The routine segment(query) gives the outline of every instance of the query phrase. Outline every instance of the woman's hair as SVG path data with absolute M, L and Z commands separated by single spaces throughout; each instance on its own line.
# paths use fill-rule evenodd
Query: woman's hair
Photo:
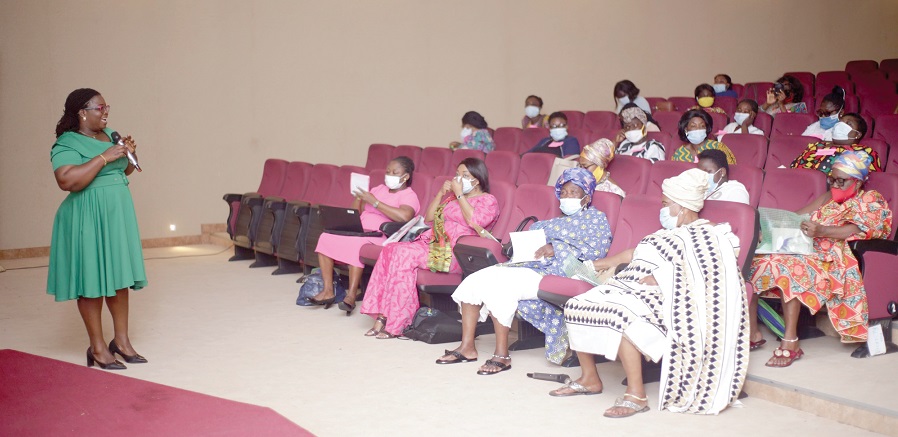
M 567 116 L 562 112 L 554 112 L 549 115 L 548 121 L 551 122 L 552 119 L 559 118 L 563 119 L 567 125 L 568 120 Z
M 526 102 L 526 101 L 532 98 L 533 99 L 537 100 L 539 103 L 539 107 L 542 108 L 544 103 L 543 104 L 543 100 L 538 96 L 534 95 L 529 95 L 525 100 L 525 104 Z
M 709 137 L 713 128 L 713 121 L 709 114 L 703 110 L 689 110 L 682 115 L 678 125 L 678 132 L 679 136 L 682 141 L 687 141 L 686 132 L 686 127 L 691 119 L 697 117 L 701 118 L 706 123 L 706 133 Z
M 787 82 L 790 86 L 791 91 L 793 99 L 793 102 L 801 102 L 803 99 L 803 91 L 804 93 L 803 85 L 798 79 L 793 76 L 789 75 L 785 75 L 776 80 L 777 83 L 782 83 Z
M 78 112 L 86 107 L 87 103 L 94 97 L 100 94 L 98 91 L 88 88 L 83 88 L 72 91 L 67 97 L 64 108 L 64 112 L 56 126 L 56 136 L 57 138 L 66 132 L 78 130 L 80 125 L 78 119 Z
M 712 96 L 715 94 L 713 87 L 710 85 L 704 83 L 697 86 L 694 91 L 694 97 L 698 98 L 702 90 L 706 90 L 710 92 Z
M 631 80 L 623 80 L 616 83 L 614 88 L 613 95 L 616 104 L 618 92 L 622 92 L 627 95 L 631 102 L 638 96 L 640 91 Z
M 411 186 L 413 177 L 413 173 L 415 168 L 413 161 L 409 158 L 405 156 L 398 156 L 390 161 L 398 163 L 409 176 L 406 182 L 406 186 Z
M 840 110 L 844 108 L 845 102 L 845 91 L 841 86 L 836 85 L 832 89 L 830 93 L 824 96 L 821 102 L 822 107 L 822 102 L 827 101 L 831 103 L 835 106 Z
M 714 163 L 715 166 L 719 169 L 725 169 L 726 171 L 727 179 L 729 176 L 729 169 L 726 155 L 723 151 L 716 149 L 708 149 L 699 153 L 698 158 L 699 161 L 707 159 Z
M 737 107 L 743 103 L 746 103 L 750 105 L 752 111 L 757 114 L 759 110 L 759 108 L 758 104 L 755 100 L 746 98 L 747 99 L 740 100 L 737 105 Z
M 462 125 L 467 124 L 472 126 L 478 129 L 484 129 L 488 128 L 488 124 L 482 115 L 475 111 L 470 111 L 465 113 L 462 119 Z
M 861 133 L 861 137 L 856 140 L 864 138 L 868 130 L 868 126 L 865 120 L 860 114 L 856 113 L 849 113 L 842 116 L 845 117 L 849 117 L 854 118 L 858 125 L 857 131 Z
M 732 85 L 732 81 L 731 77 L 727 74 L 718 74 L 714 77 L 720 76 L 723 77 L 726 81 L 727 89 L 730 89 Z
M 488 194 L 489 190 L 489 177 L 487 168 L 484 161 L 473 157 L 469 157 L 460 162 L 458 166 L 464 165 L 470 173 L 479 183 L 483 192 Z

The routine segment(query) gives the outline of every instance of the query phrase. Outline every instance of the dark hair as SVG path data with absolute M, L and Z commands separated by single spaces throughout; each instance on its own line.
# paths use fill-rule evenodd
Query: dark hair
M 718 74 L 714 77 L 718 76 L 722 76 L 726 81 L 727 85 L 727 89 L 730 89 L 732 84 L 732 80 L 730 76 L 726 74 Z
M 406 156 L 399 156 L 392 159 L 391 162 L 397 162 L 409 176 L 408 180 L 406 182 L 407 186 L 411 187 L 413 177 L 413 173 L 415 168 L 414 162 Z
M 803 94 L 804 92 L 803 85 L 798 79 L 790 75 L 786 75 L 779 78 L 776 82 L 779 83 L 788 82 L 790 86 L 791 90 L 791 94 L 793 98 L 793 102 L 801 102 L 803 99 Z
M 485 119 L 478 112 L 474 111 L 470 111 L 465 113 L 462 119 L 462 124 L 467 124 L 472 126 L 478 129 L 485 129 L 489 127 Z
M 753 112 L 758 113 L 759 109 L 758 103 L 755 100 L 746 98 L 747 99 L 743 99 L 738 102 L 737 106 L 742 104 L 743 103 L 747 103 L 750 105 Z
M 567 124 L 568 120 L 568 119 L 566 115 L 562 112 L 554 112 L 549 115 L 548 120 L 550 123 L 553 118 L 559 118 L 563 119 Z
M 822 102 L 829 101 L 840 110 L 844 109 L 845 101 L 845 90 L 837 85 L 832 88 L 831 92 L 823 97 L 821 103 L 822 107 Z
M 458 166 L 464 165 L 471 174 L 479 183 L 483 192 L 488 194 L 489 190 L 489 179 L 488 170 L 484 162 L 478 158 L 470 157 L 460 162 Z
M 729 168 L 726 155 L 723 151 L 716 149 L 708 149 L 699 153 L 698 158 L 699 161 L 706 159 L 712 161 L 716 167 L 721 168 L 726 170 L 727 179 L 729 176 Z
M 857 113 L 849 113 L 842 116 L 845 117 L 851 117 L 855 119 L 858 125 L 857 131 L 861 132 L 861 137 L 856 140 L 864 138 L 868 130 L 868 126 L 867 123 L 861 115 Z
M 539 96 L 533 95 L 529 95 L 525 100 L 525 104 L 527 99 L 528 100 L 532 98 L 537 100 L 539 103 L 539 107 L 542 108 L 543 106 L 543 101 Z
M 704 83 L 697 86 L 694 91 L 694 95 L 697 99 L 702 90 L 706 90 L 710 92 L 712 96 L 716 93 L 715 92 L 712 86 L 708 84 Z
M 678 133 L 681 140 L 687 141 L 686 132 L 686 128 L 690 119 L 697 117 L 701 118 L 706 123 L 706 134 L 710 136 L 713 128 L 713 121 L 709 114 L 703 110 L 689 110 L 682 115 L 678 125 Z
M 87 103 L 94 97 L 101 94 L 97 91 L 89 88 L 83 88 L 72 91 L 67 97 L 64 108 L 64 112 L 56 126 L 56 136 L 57 138 L 66 132 L 78 130 L 80 126 L 78 119 L 78 112 L 86 107 Z
M 616 104 L 617 102 L 617 93 L 622 92 L 627 95 L 631 102 L 639 95 L 640 91 L 631 80 L 623 80 L 616 83 L 614 88 L 613 95 Z

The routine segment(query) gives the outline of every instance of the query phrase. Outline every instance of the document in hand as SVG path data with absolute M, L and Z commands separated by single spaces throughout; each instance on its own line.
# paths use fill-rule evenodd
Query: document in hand
M 350 180 L 350 194 L 355 194 L 356 192 L 361 190 L 365 191 L 369 191 L 370 176 L 356 173 L 351 173 Z
M 604 281 L 604 278 L 600 277 L 596 271 L 593 262 L 588 260 L 581 261 L 572 255 L 569 255 L 563 262 L 562 268 L 566 276 L 570 278 L 585 281 L 595 286 L 601 285 Z
M 806 255 L 814 253 L 813 240 L 802 232 L 800 226 L 801 222 L 809 219 L 809 215 L 799 215 L 791 211 L 769 208 L 758 208 L 760 219 L 761 230 L 759 238 L 759 244 L 755 252 L 757 254 L 802 254 Z
M 513 257 L 510 261 L 514 263 L 533 261 L 537 260 L 535 254 L 537 250 L 546 244 L 546 236 L 543 229 L 529 231 L 513 232 L 509 233 L 513 248 Z

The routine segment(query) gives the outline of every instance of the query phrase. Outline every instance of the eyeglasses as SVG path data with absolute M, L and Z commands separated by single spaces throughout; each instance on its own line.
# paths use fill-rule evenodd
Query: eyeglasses
M 83 108 L 86 110 L 98 110 L 102 112 L 105 112 L 110 110 L 111 106 L 103 104 L 104 105 L 99 105 L 95 107 L 89 108 Z
M 549 125 L 550 129 L 559 128 L 566 128 L 567 126 L 567 124 L 556 124 L 554 125 Z
M 847 179 L 843 178 L 835 178 L 831 177 L 827 177 L 827 184 L 834 187 L 843 188 L 848 184 L 852 183 L 855 180 L 852 178 Z

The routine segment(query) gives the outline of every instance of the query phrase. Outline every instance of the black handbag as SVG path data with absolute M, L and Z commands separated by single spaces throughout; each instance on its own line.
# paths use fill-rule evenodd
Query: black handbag
M 538 218 L 534 216 L 528 216 L 522 220 L 520 224 L 516 228 L 515 232 L 520 232 L 524 230 L 530 222 L 537 222 Z M 511 241 L 510 241 L 502 246 L 502 254 L 507 258 L 511 259 L 513 255 L 513 247 Z
M 422 307 L 417 310 L 411 324 L 404 331 L 402 335 L 413 340 L 420 341 L 430 344 L 434 344 L 456 342 L 460 341 L 462 337 L 462 324 L 460 320 L 461 316 L 457 311 L 453 311 L 445 312 L 427 307 Z

